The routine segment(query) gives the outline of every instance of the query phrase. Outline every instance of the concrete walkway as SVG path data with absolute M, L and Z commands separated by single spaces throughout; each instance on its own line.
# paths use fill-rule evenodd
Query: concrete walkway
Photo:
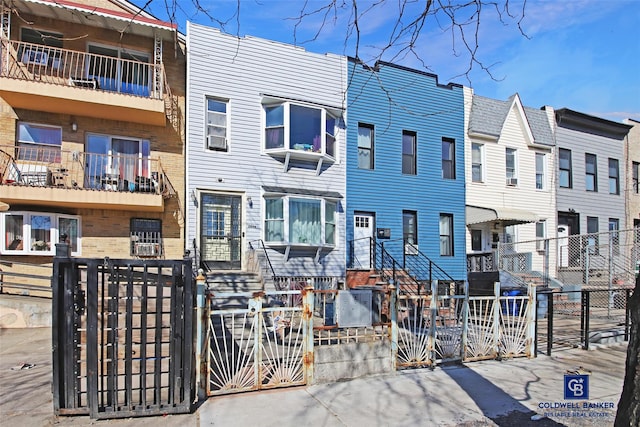
M 0 419 L 3 425 L 21 426 L 66 425 L 74 426 L 95 425 L 124 426 L 275 426 L 282 427 L 351 426 L 355 427 L 372 426 L 540 426 L 612 426 L 623 382 L 626 346 L 620 344 L 588 351 L 577 349 L 556 350 L 551 357 L 540 355 L 536 358 L 473 362 L 430 369 L 409 370 L 390 375 L 370 377 L 344 382 L 213 397 L 202 403 L 192 414 L 122 420 L 95 421 L 86 416 L 53 417 L 51 391 L 51 328 L 29 328 L 25 329 L 0 329 Z M 564 400 L 564 373 L 577 370 L 589 373 L 589 400 Z M 600 408 L 584 408 L 584 402 Z M 568 403 L 574 409 L 566 409 Z

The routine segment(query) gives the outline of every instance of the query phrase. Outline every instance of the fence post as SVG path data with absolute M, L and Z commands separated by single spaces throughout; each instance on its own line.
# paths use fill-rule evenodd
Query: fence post
M 552 292 L 547 294 L 547 352 L 547 356 L 551 356 L 552 347 L 553 341 L 553 310 L 554 296 Z
M 258 292 L 253 294 L 253 297 L 248 302 L 249 314 L 252 318 L 254 334 L 253 350 L 254 354 L 253 355 L 255 361 L 262 361 L 262 348 L 263 326 L 262 315 L 263 317 L 262 308 L 262 301 L 263 293 Z M 261 364 L 255 362 L 254 367 L 254 378 L 258 379 L 263 377 Z M 277 333 L 273 335 L 277 337 Z
M 531 358 L 536 356 L 536 349 L 537 345 L 536 340 L 537 308 L 537 291 L 535 283 L 529 283 L 528 288 L 528 309 L 527 313 L 528 331 L 528 339 L 531 344 L 530 347 L 530 353 L 527 357 Z
M 501 308 L 500 303 L 500 282 L 494 282 L 494 294 L 493 317 L 493 326 L 494 330 L 493 332 L 494 342 L 493 344 L 496 357 L 500 357 L 500 351 L 499 347 L 500 339 L 500 312 Z
M 69 263 L 64 263 L 63 259 L 68 257 L 68 244 L 58 243 L 56 247 L 56 252 L 53 263 L 51 282 L 52 296 L 52 380 L 53 405 L 54 413 L 58 414 L 61 408 L 70 407 L 67 378 L 69 377 L 68 371 L 73 365 L 73 359 L 70 355 L 65 359 L 65 351 L 67 343 L 74 341 L 73 335 L 69 336 L 69 331 L 67 318 L 72 307 L 72 296 L 69 292 L 69 284 L 65 285 L 70 279 Z M 74 402 L 72 393 L 70 402 Z
M 207 350 L 208 344 L 206 338 L 209 321 L 209 308 L 206 303 L 205 290 L 206 279 L 201 268 L 196 278 L 196 350 L 196 385 L 198 388 L 197 392 L 198 400 L 201 401 L 206 398 L 208 377 L 207 366 L 206 360 L 202 357 L 209 354 Z
M 582 333 L 584 341 L 584 349 L 587 350 L 589 349 L 589 343 L 590 335 L 589 326 L 590 321 L 589 317 L 590 305 L 590 292 L 582 289 L 581 294 L 581 305 Z
M 314 378 L 314 342 L 313 319 L 315 295 L 313 286 L 308 286 L 304 288 L 302 297 L 303 299 L 303 312 L 302 321 L 304 345 L 303 350 L 304 354 L 303 359 L 303 368 L 305 371 L 306 382 L 308 385 L 313 384 Z
M 431 327 L 429 331 L 429 344 L 428 342 L 429 350 L 429 355 L 430 363 L 434 365 L 436 357 L 435 353 L 436 343 L 437 321 L 438 295 L 438 280 L 431 280 L 431 290 L 430 311 Z
M 466 356 L 468 327 L 469 301 L 469 287 L 468 282 L 469 281 L 465 280 L 463 286 L 464 297 L 463 301 L 462 310 L 462 326 L 461 349 L 461 359 L 465 360 Z
M 625 341 L 629 341 L 630 321 L 630 313 L 629 302 L 631 294 L 631 289 L 625 289 L 625 318 L 624 339 Z
M 391 369 L 394 373 L 397 369 L 398 339 L 398 308 L 397 289 L 394 284 L 390 284 L 388 288 L 389 294 L 389 309 L 391 321 Z

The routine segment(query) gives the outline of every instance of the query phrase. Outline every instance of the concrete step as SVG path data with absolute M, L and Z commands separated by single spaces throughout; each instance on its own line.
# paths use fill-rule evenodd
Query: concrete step
M 206 283 L 210 289 L 216 292 L 259 292 L 264 290 L 262 282 L 258 276 L 254 273 L 230 271 L 222 271 L 218 272 L 208 272 L 206 278 Z

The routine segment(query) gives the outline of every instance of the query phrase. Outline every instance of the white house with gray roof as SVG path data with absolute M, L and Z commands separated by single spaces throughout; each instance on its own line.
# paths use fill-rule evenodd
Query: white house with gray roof
M 502 262 L 527 263 L 526 270 L 543 273 L 545 269 L 543 253 L 549 255 L 548 273 L 553 276 L 555 269 L 555 247 L 546 248 L 544 239 L 555 236 L 556 222 L 555 193 L 555 140 L 552 129 L 553 111 L 524 107 L 518 93 L 503 101 L 474 95 L 472 89 L 466 88 L 465 104 L 466 136 L 465 142 L 466 208 L 468 271 L 473 272 L 496 272 L 500 257 Z M 506 269 L 518 271 L 519 267 L 512 265 Z

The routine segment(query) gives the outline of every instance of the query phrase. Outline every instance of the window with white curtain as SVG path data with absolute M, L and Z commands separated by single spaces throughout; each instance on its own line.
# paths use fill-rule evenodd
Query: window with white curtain
M 454 256 L 453 247 L 453 214 L 440 214 L 439 226 L 440 240 L 440 256 Z
M 5 238 L 1 241 L 0 249 L 3 254 L 20 255 L 55 255 L 55 244 L 63 241 L 69 244 L 72 255 L 78 255 L 80 251 L 80 218 L 75 216 L 40 212 L 6 212 L 1 215 L 1 225 L 3 229 Z
M 283 196 L 265 197 L 265 233 L 264 240 L 269 243 L 280 243 L 316 246 L 325 245 L 335 245 L 336 239 L 336 202 L 320 198 L 297 197 L 293 196 Z
M 151 178 L 150 163 L 150 142 L 146 140 L 97 134 L 88 134 L 85 173 L 91 188 L 104 188 L 105 178 L 114 178 L 119 190 L 129 190 L 128 186 L 135 184 L 136 180 Z
M 358 123 L 358 137 L 357 141 L 358 151 L 358 169 L 374 169 L 374 129 L 373 125 Z

